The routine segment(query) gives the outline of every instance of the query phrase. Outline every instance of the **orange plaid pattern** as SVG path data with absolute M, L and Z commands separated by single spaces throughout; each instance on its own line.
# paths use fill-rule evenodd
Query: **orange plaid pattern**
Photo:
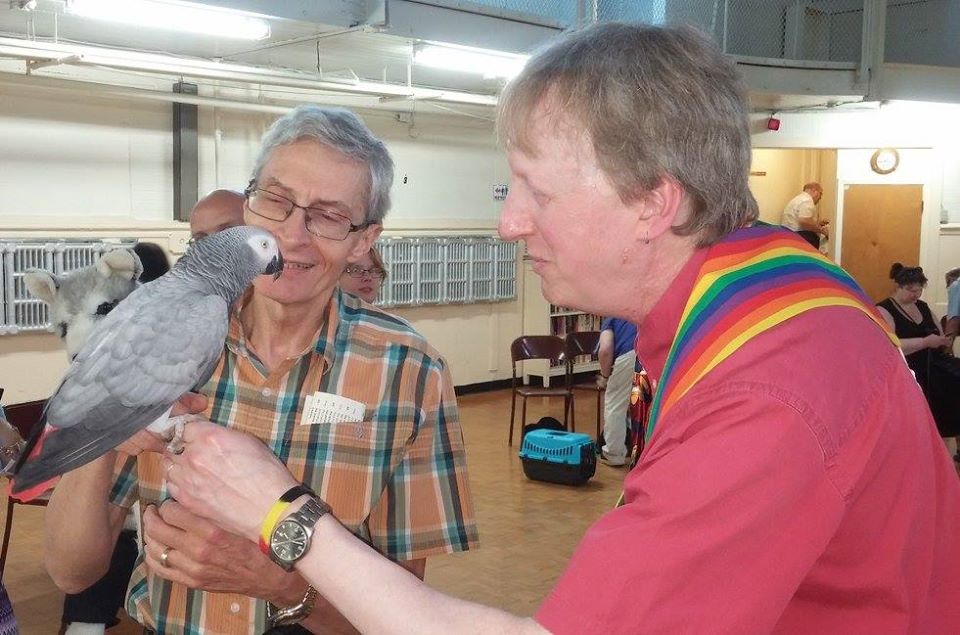
M 468 483 L 462 435 L 451 377 L 443 359 L 405 322 L 338 291 L 334 292 L 326 322 L 319 329 L 315 343 L 299 357 L 286 360 L 269 374 L 246 347 L 237 312 L 232 316 L 226 347 L 216 371 L 202 391 L 210 398 L 207 416 L 212 421 L 262 438 L 297 479 L 314 489 L 330 505 L 341 522 L 391 559 L 402 561 L 475 548 L 477 535 Z M 158 633 L 262 633 L 266 626 L 266 602 L 235 594 L 211 593 L 190 589 L 150 575 L 141 557 L 130 581 L 127 612 Z M 111 501 L 117 505 L 156 504 L 168 498 L 157 454 L 147 454 L 118 463 Z M 362 421 L 305 425 L 299 420 L 306 396 L 318 391 L 343 396 L 366 405 Z

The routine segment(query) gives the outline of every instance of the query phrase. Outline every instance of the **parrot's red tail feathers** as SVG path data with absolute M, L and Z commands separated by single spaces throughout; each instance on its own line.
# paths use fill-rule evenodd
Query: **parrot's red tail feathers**
M 21 503 L 28 503 L 41 497 L 54 487 L 61 478 L 58 476 L 23 491 L 19 491 L 15 492 L 16 486 L 16 477 L 11 481 L 8 490 L 9 497 Z
M 18 489 L 17 478 L 15 474 L 10 482 L 8 490 L 8 495 L 14 500 L 24 503 L 28 503 L 40 497 L 55 486 L 60 477 L 58 476 L 42 482 L 23 490 Z M 44 442 L 48 435 L 55 432 L 56 428 L 46 424 L 43 431 L 32 448 L 28 448 L 28 455 L 21 458 L 19 468 L 40 456 Z

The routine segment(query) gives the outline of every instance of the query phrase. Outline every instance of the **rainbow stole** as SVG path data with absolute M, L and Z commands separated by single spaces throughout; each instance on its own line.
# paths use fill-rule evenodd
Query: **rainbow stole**
M 651 405 L 645 440 L 649 441 L 659 419 L 689 391 L 697 382 L 751 339 L 797 315 L 819 307 L 844 306 L 860 310 L 884 331 L 896 347 L 900 342 L 860 287 L 845 271 L 815 250 L 802 238 L 792 231 L 761 223 L 733 232 L 710 249 L 683 312 Z

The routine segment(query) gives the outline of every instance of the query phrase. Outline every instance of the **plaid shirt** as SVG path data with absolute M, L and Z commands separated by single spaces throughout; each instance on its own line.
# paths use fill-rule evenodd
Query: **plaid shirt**
M 300 356 L 286 360 L 269 374 L 246 347 L 238 311 L 232 316 L 226 346 L 217 369 L 202 391 L 211 399 L 206 414 L 213 422 L 255 435 L 266 442 L 296 478 L 313 488 L 333 508 L 336 518 L 391 559 L 401 561 L 466 550 L 476 545 L 477 534 L 466 472 L 464 447 L 451 377 L 444 361 L 409 324 L 337 290 L 332 297 L 327 319 L 318 332 L 316 342 Z M 265 629 L 265 601 L 235 594 L 205 593 L 150 575 L 141 557 L 130 580 L 127 613 L 159 633 L 262 633 Z M 110 501 L 126 508 L 139 499 L 143 505 L 168 499 L 157 453 L 119 462 Z M 341 395 L 367 405 L 362 422 L 301 425 L 299 419 L 306 397 L 316 391 Z

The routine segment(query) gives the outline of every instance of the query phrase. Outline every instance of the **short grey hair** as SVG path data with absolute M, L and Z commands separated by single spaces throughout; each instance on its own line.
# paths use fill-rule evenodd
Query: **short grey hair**
M 497 125 L 501 141 L 536 157 L 528 124 L 530 116 L 545 99 L 557 106 L 561 116 L 570 116 L 591 142 L 599 165 L 615 187 L 624 203 L 643 199 L 667 174 L 679 182 L 693 202 L 693 213 L 688 221 L 672 230 L 679 235 L 696 235 L 700 246 L 708 245 L 759 217 L 757 205 L 748 185 L 751 151 L 746 90 L 734 64 L 707 37 L 690 27 L 668 28 L 614 22 L 597 24 L 569 35 L 533 56 L 519 75 L 506 88 L 500 100 Z
M 305 139 L 311 139 L 328 146 L 350 158 L 365 164 L 368 168 L 365 221 L 381 224 L 390 206 L 390 192 L 394 176 L 394 163 L 385 145 L 356 114 L 343 108 L 302 105 L 275 121 L 263 136 L 252 174 L 252 180 L 256 182 L 273 152 L 277 147 Z

